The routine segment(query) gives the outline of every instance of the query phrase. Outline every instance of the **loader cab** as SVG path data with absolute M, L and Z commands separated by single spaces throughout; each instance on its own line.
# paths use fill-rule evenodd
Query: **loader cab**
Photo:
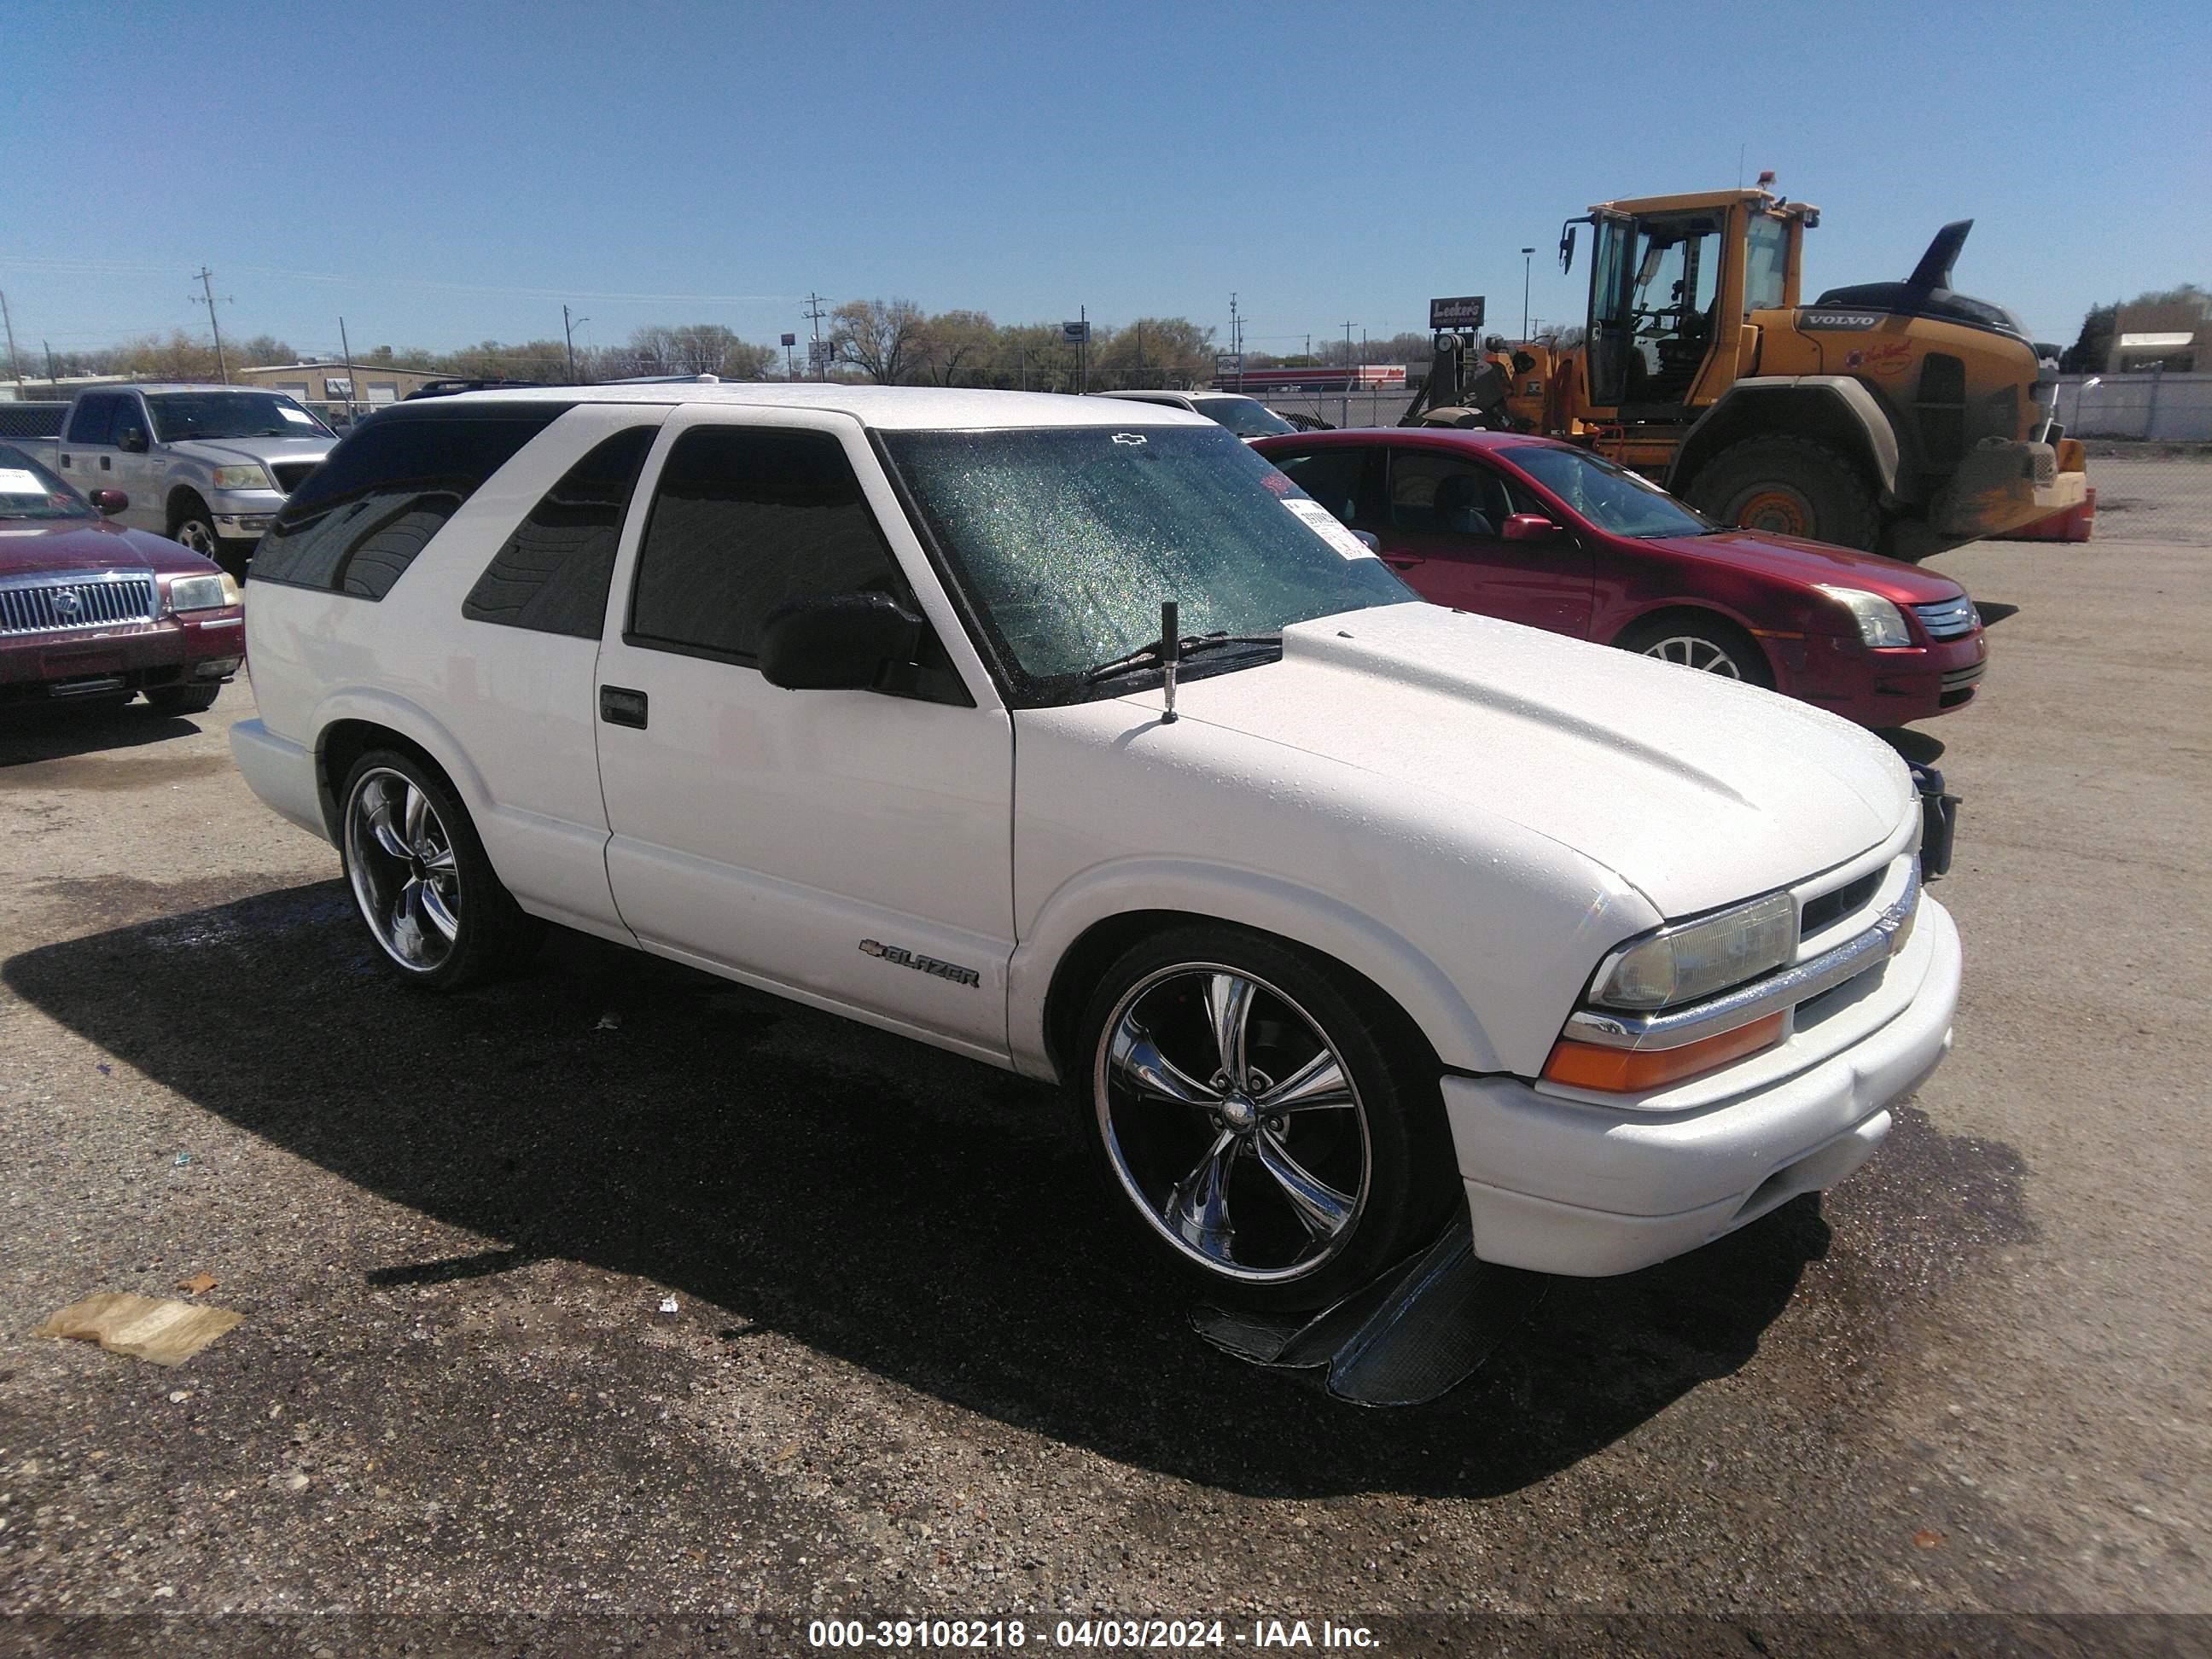
M 1741 373 L 1749 373 L 1756 343 L 1745 337 L 1745 321 L 1753 311 L 1778 310 L 1795 305 L 1806 210 L 1787 209 L 1762 190 L 1600 204 L 1582 221 L 1594 230 L 1587 332 L 1589 395 L 1593 411 L 1612 411 L 1622 422 L 1680 422 L 1716 400 Z M 1562 237 L 1563 253 L 1571 260 L 1571 237 Z

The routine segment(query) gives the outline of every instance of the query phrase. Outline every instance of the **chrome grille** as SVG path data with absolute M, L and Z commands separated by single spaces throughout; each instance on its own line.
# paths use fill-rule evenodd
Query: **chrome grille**
M 1980 624 L 1980 619 L 1970 599 L 1963 594 L 1955 599 L 1912 606 L 1932 640 L 1942 641 L 1962 637 L 1973 632 Z
M 49 580 L 0 586 L 0 636 L 73 630 L 154 621 L 155 582 L 144 573 L 105 573 L 68 580 Z
M 295 489 L 320 463 L 315 461 L 272 464 L 271 468 L 277 487 L 287 494 Z

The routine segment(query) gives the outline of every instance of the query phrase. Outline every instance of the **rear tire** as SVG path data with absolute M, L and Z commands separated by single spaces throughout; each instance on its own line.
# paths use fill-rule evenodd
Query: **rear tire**
M 1105 972 L 1083 1016 L 1079 1073 L 1071 1078 L 1083 1133 L 1126 1236 L 1167 1283 L 1218 1304 L 1279 1313 L 1330 1306 L 1434 1239 L 1461 1192 L 1434 1060 L 1406 1018 L 1334 966 L 1267 935 L 1219 923 L 1177 927 L 1132 946 Z
M 441 775 L 413 755 L 386 750 L 365 753 L 350 769 L 342 792 L 340 850 L 355 905 L 386 963 L 408 984 L 438 992 L 454 991 L 497 976 L 524 964 L 542 940 L 545 924 L 523 911 L 499 881 L 462 802 Z
M 1847 458 L 1827 446 L 1810 439 L 1790 436 L 1766 436 L 1744 440 L 1724 451 L 1699 472 L 1688 490 L 1692 503 L 1717 523 L 1795 536 L 1864 550 L 1875 548 L 1881 529 L 1876 495 Z

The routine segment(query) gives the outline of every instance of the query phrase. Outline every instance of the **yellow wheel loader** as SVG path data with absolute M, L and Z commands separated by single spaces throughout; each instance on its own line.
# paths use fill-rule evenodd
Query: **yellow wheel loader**
M 1832 289 L 1808 305 L 1800 300 L 1804 231 L 1819 224 L 1818 209 L 1754 188 L 1601 203 L 1562 228 L 1561 269 L 1571 270 L 1580 226 L 1594 230 L 1585 339 L 1565 350 L 1440 331 L 1431 375 L 1403 423 L 1509 427 L 1577 441 L 1660 482 L 1717 520 L 1915 558 L 1981 537 L 1998 536 L 2080 503 L 2087 493 L 2081 447 L 2054 424 L 2056 373 L 2008 310 L 1954 291 L 1951 269 L 1972 222 L 1946 225 L 1905 280 Z

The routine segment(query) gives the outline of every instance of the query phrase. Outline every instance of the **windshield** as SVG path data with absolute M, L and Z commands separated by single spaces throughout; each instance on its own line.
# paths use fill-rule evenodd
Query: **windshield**
M 1255 399 L 1240 397 L 1193 399 L 1198 412 L 1242 437 L 1253 437 L 1292 432 L 1296 428 Z
M 300 404 L 289 397 L 259 392 L 214 392 L 150 394 L 146 398 L 155 428 L 155 435 L 161 441 L 259 436 L 324 437 L 334 435 Z
M 1599 529 L 1619 536 L 1642 538 L 1703 534 L 1712 526 L 1659 488 L 1635 474 L 1581 450 L 1552 446 L 1525 445 L 1506 447 L 1498 452 Z
M 931 529 L 1021 677 L 1030 682 L 1063 680 L 1158 640 L 1162 601 L 1176 599 L 1187 634 L 1267 635 L 1307 619 L 1412 599 L 1403 583 L 1292 483 L 1226 431 L 1182 427 L 1122 431 L 1100 428 L 884 433 L 884 441 Z
M 0 444 L 0 520 L 46 520 L 90 519 L 97 516 L 88 503 L 70 486 L 15 447 Z

